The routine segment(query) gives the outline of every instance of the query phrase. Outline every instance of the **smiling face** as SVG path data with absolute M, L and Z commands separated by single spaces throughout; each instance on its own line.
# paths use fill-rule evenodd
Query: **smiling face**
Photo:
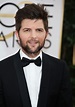
M 47 33 L 44 27 L 43 21 L 40 19 L 36 20 L 38 19 L 32 19 L 34 20 L 28 19 L 24 19 L 21 24 L 21 27 L 18 33 L 16 30 L 16 34 L 20 42 L 20 44 L 24 53 L 28 55 L 28 56 L 32 58 L 32 57 L 36 57 L 37 56 L 44 45 L 47 34 Z

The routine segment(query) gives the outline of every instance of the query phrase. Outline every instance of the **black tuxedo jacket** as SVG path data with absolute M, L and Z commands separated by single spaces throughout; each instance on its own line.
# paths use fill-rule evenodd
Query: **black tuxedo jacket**
M 72 97 L 71 88 L 68 70 L 65 63 L 62 61 L 52 57 L 44 53 L 43 52 L 42 61 L 43 59 L 42 68 L 42 73 L 41 84 L 40 89 L 38 102 L 37 107 L 72 107 Z M 21 62 L 19 52 L 14 55 L 2 61 L 0 61 L 0 107 L 31 107 L 31 104 L 29 95 L 27 86 L 25 77 L 22 66 L 21 67 Z

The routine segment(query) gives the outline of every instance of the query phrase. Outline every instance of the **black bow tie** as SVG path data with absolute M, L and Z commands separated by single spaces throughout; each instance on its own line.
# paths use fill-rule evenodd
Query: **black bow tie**
M 22 66 L 24 67 L 30 64 L 31 63 L 33 63 L 38 66 L 41 66 L 41 58 L 39 57 L 36 59 L 35 60 L 31 59 L 31 60 L 23 57 L 21 61 L 22 61 Z

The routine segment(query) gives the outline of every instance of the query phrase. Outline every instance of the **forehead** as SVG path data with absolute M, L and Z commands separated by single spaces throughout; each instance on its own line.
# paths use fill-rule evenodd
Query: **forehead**
M 41 19 L 32 19 L 34 20 L 30 19 L 24 19 L 21 24 L 21 26 L 30 27 L 35 27 L 33 26 L 40 27 L 44 27 L 43 20 Z

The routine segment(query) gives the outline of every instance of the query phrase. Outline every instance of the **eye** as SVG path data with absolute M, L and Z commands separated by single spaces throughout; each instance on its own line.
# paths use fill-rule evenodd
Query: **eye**
M 45 31 L 41 28 L 37 28 L 39 29 L 36 29 L 36 31 L 41 32 Z
M 31 30 L 28 28 L 23 29 L 24 32 L 29 32 Z

